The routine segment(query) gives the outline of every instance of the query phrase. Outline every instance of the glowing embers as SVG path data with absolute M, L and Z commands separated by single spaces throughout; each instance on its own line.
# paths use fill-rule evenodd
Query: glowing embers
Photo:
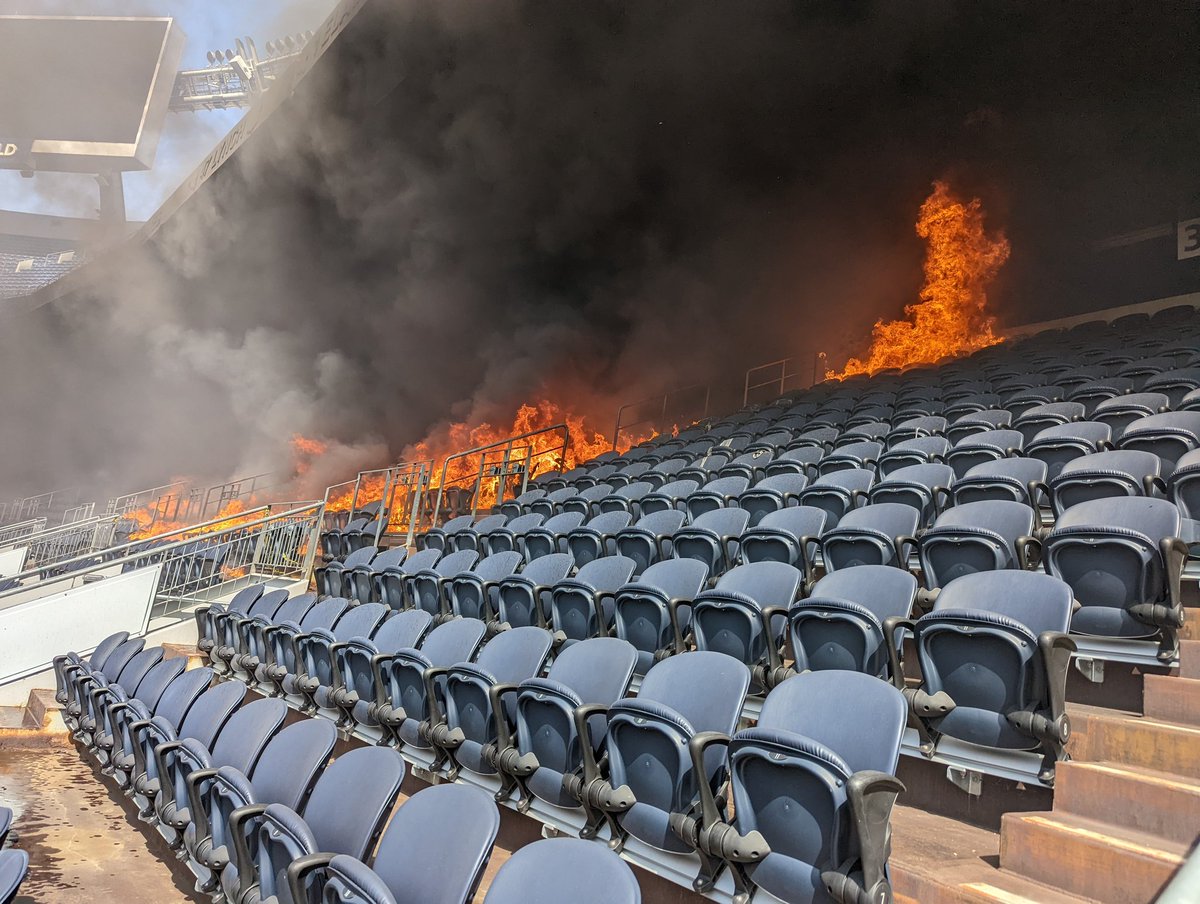
M 886 368 L 900 368 L 971 353 L 1003 341 L 994 331 L 994 318 L 987 313 L 987 288 L 1009 256 L 1011 247 L 1002 233 L 986 234 L 984 227 L 984 214 L 979 198 L 966 202 L 957 197 L 946 183 L 938 181 L 923 204 L 916 225 L 917 234 L 928 242 L 924 267 L 925 281 L 918 303 L 905 307 L 905 319 L 874 324 L 871 348 L 863 358 L 851 358 L 841 372 L 829 371 L 826 378 L 842 378 L 862 373 L 871 374 Z

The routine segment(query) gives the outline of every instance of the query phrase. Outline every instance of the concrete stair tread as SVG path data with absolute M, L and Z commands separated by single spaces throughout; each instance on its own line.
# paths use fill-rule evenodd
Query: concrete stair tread
M 1200 679 L 1200 640 L 1183 640 L 1181 644 L 1180 657 L 1180 676 L 1185 678 Z
M 1147 716 L 1139 716 L 1091 707 L 1077 707 L 1072 710 L 1072 736 L 1068 748 L 1073 759 L 1089 762 L 1105 762 L 1135 765 L 1166 773 L 1200 779 L 1200 756 L 1195 755 L 1200 746 L 1200 726 L 1183 724 Z
M 1144 680 L 1144 710 L 1147 717 L 1164 721 L 1172 721 L 1192 725 L 1200 725 L 1200 679 L 1175 676 L 1147 675 Z
M 1200 833 L 1200 779 L 1185 777 L 1141 766 L 1112 762 L 1090 762 L 1072 761 L 1059 765 L 1054 803 L 1055 813 L 1076 815 L 1147 833 L 1157 839 L 1188 844 Z
M 1152 898 L 1182 863 L 1189 845 L 1152 835 L 1146 832 L 1066 812 L 1007 813 L 1002 824 L 1001 866 L 1029 878 L 1053 884 L 1073 893 L 1093 896 L 1106 904 L 1143 904 Z

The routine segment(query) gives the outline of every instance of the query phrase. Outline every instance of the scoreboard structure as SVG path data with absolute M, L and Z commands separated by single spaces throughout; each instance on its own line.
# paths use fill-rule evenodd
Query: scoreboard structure
M 0 15 L 0 168 L 20 170 L 30 175 L 39 172 L 69 172 L 105 175 L 151 168 L 187 37 L 171 17 L 73 17 Z

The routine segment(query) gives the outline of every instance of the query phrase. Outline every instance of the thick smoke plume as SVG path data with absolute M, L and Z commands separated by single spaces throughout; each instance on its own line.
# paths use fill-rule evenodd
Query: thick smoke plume
M 0 489 L 10 496 L 72 483 L 120 493 L 185 473 L 207 480 L 291 468 L 294 434 L 319 438 L 330 448 L 307 471 L 306 493 L 388 459 L 452 421 L 505 423 L 523 401 L 548 397 L 608 430 L 617 404 L 697 380 L 738 389 L 744 367 L 788 354 L 845 359 L 880 316 L 895 316 L 921 285 L 922 247 L 910 224 L 932 180 L 945 174 L 986 207 L 1032 259 L 994 294 L 995 309 L 1017 322 L 1078 299 L 1034 297 L 1047 272 L 1035 250 L 1070 226 L 1033 217 L 1135 177 L 1145 191 L 1123 200 L 1125 221 L 1168 196 L 1187 167 L 1135 143 L 1096 150 L 1097 136 L 1125 134 L 1151 110 L 1157 123 L 1195 123 L 1174 114 L 1183 100 L 1139 98 L 1164 78 L 1161 65 L 1122 47 L 1188 41 L 1188 23 L 1128 22 L 1115 48 L 1091 25 L 1050 10 L 990 16 L 986 7 L 894 2 L 790 4 L 371 1 L 292 99 L 149 243 L 111 258 L 86 292 L 1 326 L 0 339 Z M 1060 281 L 1078 263 L 1058 247 L 1048 259 Z M 1059 53 L 1064 34 L 1081 46 Z

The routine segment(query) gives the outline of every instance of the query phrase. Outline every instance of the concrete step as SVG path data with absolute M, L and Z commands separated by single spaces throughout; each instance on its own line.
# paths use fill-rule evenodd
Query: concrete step
M 1047 812 L 1006 815 L 1002 823 L 1000 861 L 1002 867 L 1034 880 L 1108 904 L 1144 904 L 1152 900 L 1183 862 L 1187 851 L 1186 844 L 1168 841 L 1134 830 L 1115 826 L 1069 813 Z
M 1114 826 L 1137 830 L 1168 841 L 1189 845 L 1200 833 L 1200 782 L 1139 767 L 1121 764 L 1071 761 L 1059 765 L 1055 776 L 1054 811 L 1089 818 Z
M 1194 679 L 1200 679 L 1200 640 L 1183 640 L 1181 644 L 1180 659 L 1180 677 Z
M 1072 734 L 1068 749 L 1073 759 L 1088 762 L 1125 764 L 1190 778 L 1200 778 L 1200 726 L 1191 726 L 1088 707 L 1073 707 L 1071 711 Z
M 1154 675 L 1146 675 L 1144 681 L 1144 712 L 1146 717 L 1162 721 L 1175 722 L 1191 725 L 1200 725 L 1200 679 Z
M 1184 609 L 1185 617 L 1185 621 L 1179 635 L 1182 640 L 1200 640 L 1200 608 L 1185 606 Z

